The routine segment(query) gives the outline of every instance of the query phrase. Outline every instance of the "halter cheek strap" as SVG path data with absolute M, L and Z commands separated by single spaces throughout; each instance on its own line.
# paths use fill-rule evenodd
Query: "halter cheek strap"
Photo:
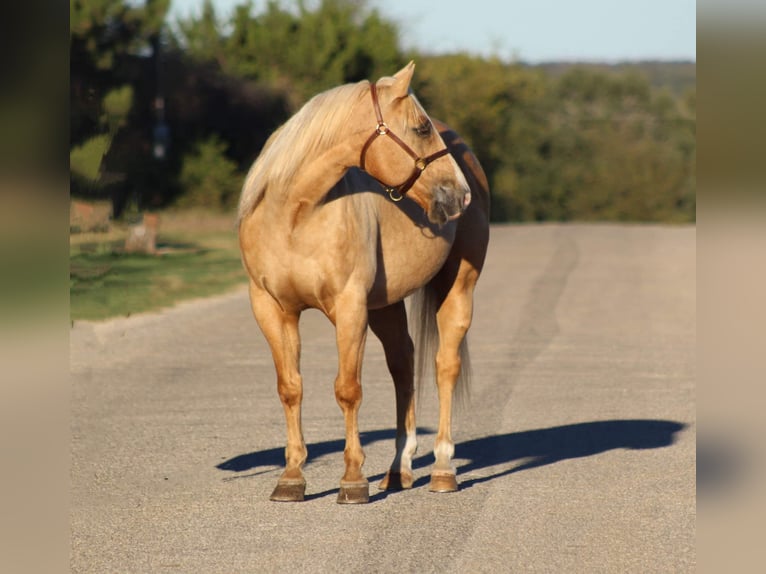
M 370 89 L 374 110 L 376 115 L 377 125 L 375 130 L 366 141 L 362 148 L 360 158 L 360 168 L 365 171 L 365 160 L 367 152 L 372 143 L 380 136 L 388 136 L 414 160 L 414 166 L 410 175 L 403 183 L 396 185 L 390 185 L 378 180 L 384 187 L 390 198 L 394 201 L 400 201 L 411 188 L 429 164 L 438 159 L 448 154 L 449 150 L 445 148 L 425 157 L 421 157 L 401 139 L 392 132 L 384 121 L 381 112 L 376 83 L 371 83 Z

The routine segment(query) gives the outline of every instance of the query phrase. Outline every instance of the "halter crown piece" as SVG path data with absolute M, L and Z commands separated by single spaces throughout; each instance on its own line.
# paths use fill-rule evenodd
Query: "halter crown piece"
M 365 171 L 365 160 L 367 151 L 373 142 L 380 136 L 388 136 L 403 149 L 414 161 L 413 170 L 408 179 L 398 185 L 390 185 L 375 178 L 382 185 L 392 201 L 399 202 L 411 188 L 429 164 L 441 157 L 446 155 L 450 152 L 446 147 L 426 157 L 422 158 L 402 140 L 392 132 L 382 118 L 376 83 L 371 83 L 370 90 L 377 121 L 376 129 L 367 140 L 362 148 L 360 158 L 360 168 Z

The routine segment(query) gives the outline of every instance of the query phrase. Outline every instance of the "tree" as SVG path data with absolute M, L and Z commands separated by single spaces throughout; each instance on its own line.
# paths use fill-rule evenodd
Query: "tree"
M 192 153 L 185 156 L 180 176 L 180 183 L 185 187 L 185 192 L 179 199 L 177 203 L 180 207 L 199 207 L 213 209 L 230 208 L 235 206 L 241 186 L 241 179 L 237 173 L 237 164 L 225 156 L 227 144 L 215 135 L 198 143 Z
M 132 0 L 70 0 L 71 117 L 70 122 L 70 157 L 73 193 L 112 194 L 116 207 L 128 193 L 153 206 L 185 203 L 231 205 L 238 179 L 242 177 L 270 133 L 311 96 L 332 86 L 391 74 L 408 60 L 400 49 L 397 27 L 362 0 L 268 1 L 257 10 L 250 1 L 238 5 L 227 19 L 220 18 L 211 0 L 205 0 L 200 15 L 179 21 L 170 35 L 163 26 L 169 0 L 148 0 L 139 6 Z M 491 185 L 493 221 L 594 220 L 689 221 L 695 218 L 696 115 L 695 64 L 669 69 L 656 64 L 531 66 L 460 54 L 430 57 L 411 53 L 419 65 L 413 86 L 429 113 L 451 125 L 467 140 L 483 164 Z M 152 136 L 161 112 L 172 129 L 170 152 L 161 163 L 152 159 Z M 162 79 L 165 107 L 154 102 Z
M 123 0 L 70 0 L 70 148 L 71 180 L 73 193 L 102 195 L 109 192 L 109 178 L 105 177 L 103 160 L 114 151 L 113 143 L 119 133 L 153 112 L 150 108 L 154 89 L 152 85 L 155 75 L 146 72 L 152 68 L 150 58 L 155 55 L 159 36 L 169 5 L 169 0 L 146 0 L 145 4 L 139 5 Z M 115 205 L 116 215 L 122 206 Z M 140 153 L 140 149 L 133 149 L 134 153 Z
M 632 72 L 619 75 L 612 75 L 575 68 L 559 80 L 554 94 L 552 145 L 550 153 L 551 171 L 561 192 L 561 218 L 565 220 L 592 220 L 689 221 L 694 219 L 693 200 L 689 197 L 692 168 L 695 144 L 692 122 L 684 116 L 677 100 L 668 93 L 652 90 L 646 77 Z
M 210 1 L 205 0 L 201 15 L 178 22 L 178 45 L 199 61 L 216 61 L 224 73 L 257 81 L 281 88 L 287 92 L 296 108 L 314 94 L 339 84 L 373 78 L 395 70 L 404 63 L 399 47 L 396 27 L 381 17 L 377 11 L 368 9 L 364 2 L 349 0 L 323 0 L 313 9 L 301 0 L 285 6 L 273 0 L 269 1 L 263 11 L 255 14 L 250 3 L 238 5 L 228 23 L 221 23 Z M 230 30 L 226 35 L 220 30 Z
M 479 158 L 488 176 L 492 198 L 492 220 L 505 222 L 514 214 L 519 217 L 519 203 L 514 198 L 522 173 L 536 170 L 541 160 L 537 152 L 545 131 L 540 127 L 545 120 L 538 107 L 547 89 L 547 81 L 543 73 L 526 68 L 520 65 L 506 64 L 497 59 L 485 59 L 458 54 L 448 56 L 420 59 L 415 80 L 415 90 L 431 115 L 445 121 L 464 137 Z

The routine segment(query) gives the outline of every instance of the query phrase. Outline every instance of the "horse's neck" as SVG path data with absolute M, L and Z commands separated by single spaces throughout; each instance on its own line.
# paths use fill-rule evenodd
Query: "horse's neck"
M 350 167 L 359 165 L 359 161 L 361 145 L 359 141 L 361 136 L 351 136 L 339 144 L 329 149 L 310 160 L 306 161 L 291 183 L 287 193 L 287 204 L 292 205 L 292 209 L 310 210 L 319 205 L 333 187 L 343 176 Z

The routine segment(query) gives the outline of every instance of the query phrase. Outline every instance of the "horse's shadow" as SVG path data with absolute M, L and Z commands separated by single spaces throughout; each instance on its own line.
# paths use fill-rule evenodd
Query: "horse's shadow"
M 469 440 L 456 444 L 454 459 L 467 461 L 457 467 L 460 488 L 465 489 L 518 472 L 556 463 L 564 460 L 592 456 L 614 449 L 641 450 L 668 447 L 675 442 L 677 434 L 688 426 L 677 421 L 637 419 L 589 422 L 489 436 Z M 237 456 L 216 466 L 220 470 L 240 472 L 262 467 L 281 467 L 284 463 L 284 448 L 279 447 Z M 308 445 L 309 462 L 324 455 L 343 452 L 345 440 L 333 440 Z M 392 428 L 359 433 L 364 446 L 381 440 L 393 440 L 395 432 Z M 429 466 L 434 458 L 430 452 L 413 459 L 413 470 Z M 338 488 L 309 495 L 308 500 L 337 493 Z M 422 487 L 429 482 L 429 475 L 417 478 L 412 488 Z M 371 501 L 382 499 L 393 493 L 388 491 L 372 494 Z M 381 480 L 383 474 L 368 477 L 371 483 Z M 418 429 L 419 435 L 434 433 L 428 429 Z
M 261 467 L 284 466 L 284 457 L 285 451 L 284 447 L 278 447 L 236 456 L 219 464 L 216 468 L 227 471 L 241 472 Z M 345 438 L 336 440 L 319 442 L 307 444 L 308 453 L 307 464 L 325 455 L 341 452 L 345 449 Z M 382 429 L 371 431 L 360 431 L 360 440 L 363 446 L 383 440 L 393 440 L 396 435 L 395 429 Z M 430 429 L 419 427 L 416 432 L 420 435 L 434 434 Z

